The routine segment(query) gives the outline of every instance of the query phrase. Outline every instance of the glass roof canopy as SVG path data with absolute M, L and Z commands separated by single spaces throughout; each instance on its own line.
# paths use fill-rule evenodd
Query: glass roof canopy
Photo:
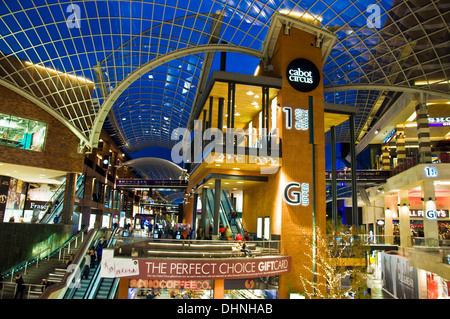
M 82 146 L 95 147 L 102 127 L 109 131 L 124 152 L 134 152 L 150 146 L 171 147 L 170 133 L 177 127 L 185 127 L 197 94 L 201 91 L 202 79 L 209 76 L 206 65 L 211 54 L 223 51 L 240 53 L 260 60 L 272 18 L 276 12 L 316 24 L 336 34 L 337 39 L 324 66 L 325 102 L 357 106 L 360 110 L 356 118 L 356 130 L 359 137 L 363 135 L 401 92 L 424 92 L 447 98 L 450 87 L 448 73 L 450 63 L 449 36 L 449 7 L 444 1 L 406 0 L 358 1 L 342 0 L 330 1 L 308 0 L 167 0 L 99 1 L 9 0 L 0 3 L 0 83 L 31 99 L 65 123 L 80 138 Z M 336 128 L 338 142 L 350 141 L 347 123 Z M 242 73 L 253 73 L 254 60 L 242 60 Z M 70 94 L 73 90 L 92 94 Z M 11 62 L 13 58 L 22 62 Z M 89 107 L 79 108 L 86 103 Z M 60 82 L 66 83 L 62 89 Z

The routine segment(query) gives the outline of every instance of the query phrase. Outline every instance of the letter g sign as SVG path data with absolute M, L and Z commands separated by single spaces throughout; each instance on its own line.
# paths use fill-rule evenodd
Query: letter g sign
M 298 191 L 294 191 L 296 190 L 291 191 L 291 188 L 299 188 L 300 186 L 300 184 L 295 182 L 292 182 L 287 184 L 284 190 L 284 198 L 287 203 L 291 205 L 299 205 L 301 202 L 301 193 Z
M 302 183 L 302 184 L 295 182 L 291 182 L 286 185 L 284 191 L 283 196 L 285 201 L 290 205 L 297 205 L 308 206 L 309 204 L 309 184 L 307 183 Z M 298 190 L 294 190 L 294 188 L 300 189 Z

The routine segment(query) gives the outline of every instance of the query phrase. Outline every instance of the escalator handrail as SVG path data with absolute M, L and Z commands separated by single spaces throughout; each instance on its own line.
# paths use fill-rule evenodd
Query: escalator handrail
M 98 292 L 102 279 L 100 276 L 101 263 L 100 265 L 98 265 L 95 271 L 87 289 L 83 297 L 83 299 L 94 299 Z M 114 234 L 118 231 L 118 227 L 111 235 L 107 243 L 104 247 L 105 248 L 110 247 L 113 242 L 113 240 Z
M 47 201 L 48 206 L 47 210 L 42 218 L 39 222 L 40 223 L 49 223 L 49 221 L 54 219 L 56 214 L 56 217 L 60 215 L 63 207 L 64 201 L 64 192 L 63 188 L 65 188 L 66 182 L 64 182 L 57 190 L 55 193 L 48 202 Z M 76 188 L 76 192 L 79 190 L 82 185 L 84 185 L 84 174 L 81 174 L 81 175 L 77 177 Z M 58 203 L 54 203 L 53 199 L 56 195 L 55 201 L 58 200 Z
M 214 208 L 210 206 L 212 205 L 210 204 L 214 202 L 214 190 L 211 189 L 207 190 L 207 194 L 208 198 L 207 203 L 209 207 L 210 211 L 210 221 L 213 221 L 214 224 Z M 219 211 L 219 216 L 220 220 L 224 227 L 228 226 L 229 229 L 231 229 L 231 225 L 229 223 L 226 213 L 222 207 L 222 214 L 220 214 L 220 208 Z M 210 198 L 212 195 L 212 199 Z
M 64 297 L 69 287 L 68 286 L 74 278 L 77 273 L 76 271 L 66 272 L 66 273 L 60 283 L 55 284 L 47 288 L 40 297 L 40 299 L 48 299 L 54 293 L 61 291 L 56 299 L 60 299 Z M 73 265 L 79 265 L 84 262 L 84 255 L 99 231 L 99 229 L 91 229 L 86 236 L 86 240 L 83 242 L 74 258 Z
M 223 195 L 224 198 L 231 212 L 236 212 L 236 211 L 228 195 L 225 190 L 224 190 L 221 195 Z M 237 229 L 239 233 L 243 236 L 244 234 L 244 229 L 241 223 L 238 218 L 235 218 L 236 226 Z
M 67 290 L 64 296 L 64 299 L 73 299 L 73 297 L 79 288 L 78 287 L 75 289 L 71 289 L 69 292 L 69 289 L 67 293 Z M 79 265 L 80 269 L 81 275 L 82 277 L 84 269 L 85 263 L 85 258 L 82 258 Z M 96 236 L 95 235 L 92 239 L 92 241 L 95 241 L 95 244 L 93 246 L 96 248 L 100 239 Z M 87 244 L 87 249 L 92 246 L 91 242 L 88 246 Z
M 63 188 L 65 189 L 66 182 L 64 181 L 58 188 L 53 195 L 47 202 L 47 210 L 42 218 L 39 222 L 40 223 L 46 223 L 47 219 L 48 221 L 48 217 L 52 212 L 52 208 L 54 205 L 54 201 L 59 199 L 62 194 L 64 197 L 64 192 Z

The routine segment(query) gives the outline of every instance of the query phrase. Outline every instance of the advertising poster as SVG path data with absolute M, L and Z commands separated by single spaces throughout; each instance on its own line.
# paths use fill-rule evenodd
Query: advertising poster
M 381 253 L 381 265 L 383 284 L 383 288 L 385 289 L 394 296 L 399 299 L 419 299 L 418 278 L 417 269 L 409 265 L 408 259 L 402 257 L 385 253 Z

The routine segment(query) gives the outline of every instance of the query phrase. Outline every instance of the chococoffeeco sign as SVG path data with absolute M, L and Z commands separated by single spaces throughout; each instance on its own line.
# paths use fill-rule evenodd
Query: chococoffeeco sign
M 317 67 L 310 61 L 303 58 L 299 58 L 292 61 L 288 66 L 286 72 L 286 76 L 291 86 L 295 89 L 301 92 L 309 92 L 315 89 L 319 85 L 320 79 L 320 73 Z

